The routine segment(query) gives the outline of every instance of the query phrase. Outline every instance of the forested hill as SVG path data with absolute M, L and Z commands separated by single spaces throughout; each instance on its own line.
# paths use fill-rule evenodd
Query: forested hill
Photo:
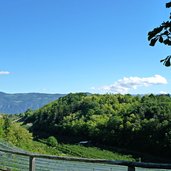
M 60 97 L 65 96 L 62 94 L 52 94 L 34 93 L 23 93 L 9 94 L 1 92 L 0 93 L 0 113 L 13 114 L 25 112 L 28 108 L 33 109 L 37 109 L 59 98 Z
M 82 140 L 90 140 L 94 143 L 97 143 L 125 148 L 134 149 L 138 151 L 145 152 L 161 156 L 171 156 L 171 97 L 168 95 L 148 95 L 142 96 L 120 95 L 92 95 L 82 94 L 70 94 L 55 101 L 32 113 L 26 113 L 25 118 L 26 118 L 25 123 L 34 123 L 30 129 L 35 135 L 40 136 L 43 132 L 46 137 L 52 135 L 58 137 L 65 135 L 71 137 L 76 137 Z

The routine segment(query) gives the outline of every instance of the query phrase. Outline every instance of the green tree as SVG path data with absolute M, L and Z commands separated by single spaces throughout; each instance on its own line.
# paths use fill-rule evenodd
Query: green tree
M 19 147 L 24 148 L 22 147 L 27 147 L 31 144 L 32 140 L 32 134 L 28 132 L 25 128 L 21 127 L 18 123 L 14 123 L 12 124 L 11 124 L 9 128 L 5 138 L 7 141 L 8 142 Z
M 155 28 L 151 31 L 148 34 L 148 39 L 150 42 L 150 46 L 153 46 L 157 43 L 155 42 L 159 42 L 165 45 L 171 46 L 171 13 L 169 19 L 169 20 L 165 22 L 163 22 L 160 26 Z M 169 66 L 171 66 L 171 61 L 170 63 L 171 55 L 170 55 L 160 61 L 163 62 L 164 65 L 168 67 Z M 166 3 L 166 8 L 170 8 L 171 6 L 171 2 L 167 2 L 169 3 Z
M 57 140 L 54 136 L 50 136 L 49 138 L 48 136 L 47 143 L 47 144 L 53 147 L 56 147 L 58 145 L 58 141 Z
M 3 128 L 5 136 L 6 135 L 8 134 L 11 124 L 12 124 L 11 121 L 7 115 L 4 115 L 3 117 L 4 121 Z
M 4 136 L 4 129 L 3 131 L 4 124 L 4 120 L 1 116 L 0 121 L 0 138 L 3 138 Z

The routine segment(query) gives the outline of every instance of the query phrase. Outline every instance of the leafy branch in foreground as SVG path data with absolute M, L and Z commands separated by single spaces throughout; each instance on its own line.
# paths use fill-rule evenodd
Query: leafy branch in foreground
M 168 21 L 164 22 L 158 27 L 154 28 L 152 31 L 148 32 L 148 41 L 150 41 L 150 46 L 155 46 L 155 45 L 157 41 L 165 45 L 170 46 L 171 46 L 171 14 L 170 12 L 170 16 Z M 167 56 L 167 57 L 161 60 L 160 62 L 164 62 L 163 63 L 166 67 L 171 66 L 171 61 L 170 63 L 171 56 Z M 169 3 L 166 3 L 166 8 L 170 8 L 171 6 L 171 2 L 167 2 Z

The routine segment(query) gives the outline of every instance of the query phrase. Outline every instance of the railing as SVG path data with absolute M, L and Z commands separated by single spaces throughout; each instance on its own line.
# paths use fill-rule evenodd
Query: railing
M 0 170 L 6 170 L 11 171 L 15 170 L 24 171 L 28 170 L 30 171 L 45 170 L 49 171 L 53 170 L 68 171 L 83 171 L 81 170 L 88 171 L 107 171 L 105 170 L 114 171 L 135 171 L 141 168 L 151 169 L 155 169 L 155 171 L 158 171 L 158 169 L 171 169 L 171 164 L 165 164 L 147 163 L 139 162 L 117 161 L 110 160 L 94 159 L 76 158 L 68 157 L 63 157 L 48 155 L 43 155 L 24 152 L 14 151 L 2 149 L 0 149 Z M 7 161 L 2 159 L 6 156 Z M 12 162 L 14 158 L 15 158 L 15 162 Z

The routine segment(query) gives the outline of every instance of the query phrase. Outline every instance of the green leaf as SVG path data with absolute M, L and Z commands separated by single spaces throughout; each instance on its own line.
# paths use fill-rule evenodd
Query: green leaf
M 171 2 L 167 2 L 169 3 L 166 3 L 166 8 L 170 8 L 171 6 Z
M 160 59 L 160 62 L 164 62 L 165 60 L 166 59 L 162 59 L 161 61 Z
M 152 46 L 154 46 L 157 40 L 157 38 L 155 38 L 151 40 L 149 45 Z
M 159 41 L 161 43 L 163 43 L 163 38 L 164 37 L 160 36 Z
M 171 65 L 170 60 L 171 59 L 167 60 L 164 64 L 167 68 L 168 67 Z
M 162 63 L 167 67 L 171 66 L 171 61 L 170 63 L 171 56 L 167 56 L 166 58 L 161 60 L 160 62 L 164 62 Z
M 170 32 L 166 31 L 162 34 L 164 35 L 168 35 L 169 33 Z
M 162 42 L 166 45 L 170 45 L 169 46 L 171 45 L 171 41 L 168 39 L 167 39 Z
M 149 32 L 148 33 L 148 41 L 150 41 L 155 35 L 153 32 L 153 31 Z
M 158 27 L 157 27 L 153 29 L 153 31 L 148 32 L 148 40 L 150 40 L 163 30 L 164 27 L 162 26 Z

